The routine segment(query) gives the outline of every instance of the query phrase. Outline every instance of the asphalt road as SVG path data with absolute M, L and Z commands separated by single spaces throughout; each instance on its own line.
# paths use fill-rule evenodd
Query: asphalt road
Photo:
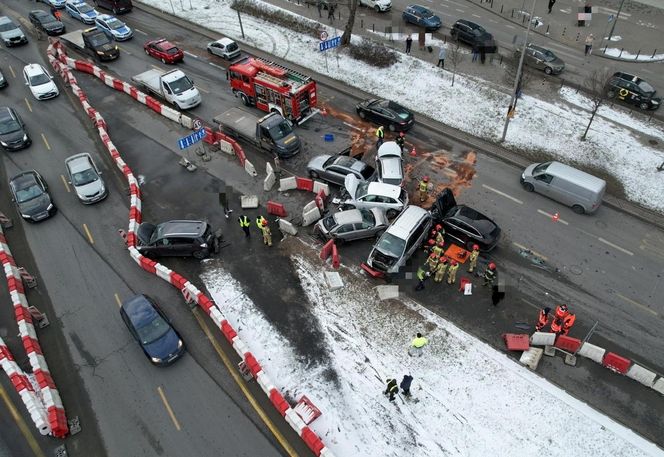
M 141 270 L 129 259 L 115 231 L 127 223 L 127 199 L 122 182 L 91 135 L 76 103 L 69 103 L 64 95 L 51 102 L 31 101 L 31 113 L 22 97 L 30 97 L 19 81 L 11 81 L 8 95 L 25 119 L 36 143 L 30 149 L 5 158 L 6 175 L 36 164 L 49 183 L 61 212 L 54 219 L 38 225 L 24 225 L 25 234 L 73 361 L 63 369 L 75 367 L 95 415 L 83 421 L 84 429 L 97 421 L 107 454 L 181 455 L 189 449 L 203 455 L 225 449 L 229 455 L 243 455 L 250 440 L 252 455 L 271 455 L 279 452 L 246 404 L 219 365 L 191 314 L 175 291 Z M 492 344 L 502 346 L 498 335 L 518 321 L 534 321 L 538 307 L 565 299 L 579 315 L 577 337 L 599 319 L 600 329 L 592 341 L 631 356 L 661 371 L 664 366 L 658 332 L 661 327 L 662 305 L 656 299 L 663 267 L 662 233 L 605 206 L 594 216 L 579 216 L 547 199 L 522 191 L 518 185 L 519 170 L 480 154 L 475 164 L 473 153 L 437 133 L 417 126 L 408 137 L 423 155 L 407 164 L 413 177 L 427 172 L 439 184 L 449 183 L 461 194 L 458 199 L 497 219 L 506 236 L 492 255 L 510 286 L 509 300 L 496 311 L 485 307 L 489 297 L 478 298 L 477 306 L 439 306 L 440 293 L 428 288 L 418 299 Z M 82 86 L 106 118 L 112 138 L 135 172 L 143 177 L 145 219 L 151 221 L 179 218 L 203 218 L 224 229 L 229 245 L 221 251 L 226 266 L 242 282 L 251 286 L 249 294 L 311 363 L 328 363 L 326 349 L 316 344 L 316 324 L 307 314 L 299 287 L 285 255 L 264 249 L 254 237 L 247 245 L 233 219 L 225 221 L 217 205 L 216 193 L 231 186 L 237 194 L 254 193 L 283 200 L 294 213 L 309 196 L 261 194 L 262 182 L 246 175 L 232 158 L 216 154 L 192 175 L 177 165 L 176 139 L 187 133 L 90 77 L 77 74 Z M 204 103 L 191 112 L 207 121 L 223 110 L 239 104 L 227 88 L 219 59 L 208 60 L 202 48 L 208 39 L 172 26 L 138 10 L 123 19 L 147 35 L 122 44 L 123 57 L 107 67 L 125 79 L 160 63 L 142 54 L 142 41 L 167 29 L 173 30 L 171 37 L 189 52 L 182 67 L 203 91 Z M 573 373 L 546 362 L 541 373 L 654 440 L 662 421 L 656 412 L 660 396 L 588 363 Z M 168 370 L 156 370 L 149 365 L 118 319 L 116 299 L 147 290 L 159 300 L 187 341 L 191 353 Z M 305 139 L 305 151 L 284 166 L 301 175 L 308 158 L 319 152 L 334 152 L 352 140 L 359 150 L 369 151 L 373 139 L 365 139 L 370 127 L 349 115 L 356 100 L 322 87 L 320 99 L 331 108 L 327 119 L 314 119 L 299 132 Z M 63 157 L 84 150 L 94 151 L 112 186 L 110 199 L 99 205 L 83 208 L 61 182 Z M 15 69 L 36 58 L 33 44 L 0 56 Z M 359 262 L 368 254 L 369 243 L 357 243 L 342 249 L 343 262 Z M 524 246 L 545 257 L 552 270 L 534 268 L 518 254 Z M 190 260 L 166 262 L 191 274 L 198 270 Z M 247 147 L 250 159 L 262 170 L 266 156 Z M 323 143 L 320 138 L 327 132 L 335 132 L 335 143 Z M 548 215 L 559 211 L 561 221 L 553 223 Z M 165 397 L 181 429 L 167 412 Z M 445 290 L 451 304 L 459 298 Z M 411 294 L 409 282 L 403 281 L 404 290 Z M 274 274 L 266 278 L 266 267 Z

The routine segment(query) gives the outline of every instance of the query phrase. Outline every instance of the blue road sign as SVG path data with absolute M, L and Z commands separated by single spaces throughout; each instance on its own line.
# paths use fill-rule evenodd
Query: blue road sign
M 319 48 L 321 52 L 332 48 L 338 47 L 340 44 L 341 37 L 335 37 L 333 38 L 328 40 L 322 41 L 319 43 Z
M 180 149 L 184 149 L 202 140 L 206 135 L 206 129 L 200 129 L 187 136 L 182 138 L 178 140 L 178 144 Z

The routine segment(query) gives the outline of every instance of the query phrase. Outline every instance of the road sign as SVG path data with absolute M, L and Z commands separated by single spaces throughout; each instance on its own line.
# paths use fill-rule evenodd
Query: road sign
M 323 41 L 327 40 L 328 36 L 328 33 L 325 31 L 321 31 L 320 34 L 320 40 Z
M 180 149 L 184 149 L 202 140 L 206 135 L 206 129 L 200 129 L 185 137 L 178 140 L 178 144 Z
M 320 42 L 319 45 L 319 49 L 321 52 L 332 48 L 338 47 L 340 44 L 341 37 L 334 37 L 334 38 Z
M 199 130 L 203 127 L 202 120 L 197 118 L 193 120 L 193 126 L 194 130 Z

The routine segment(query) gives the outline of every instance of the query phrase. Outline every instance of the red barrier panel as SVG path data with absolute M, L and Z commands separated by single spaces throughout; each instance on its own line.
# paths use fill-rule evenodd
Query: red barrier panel
M 632 363 L 630 360 L 612 352 L 609 352 L 605 354 L 602 364 L 607 368 L 611 370 L 622 374 L 626 374 L 628 370 Z
M 311 192 L 313 192 L 313 185 L 314 181 L 310 178 L 306 178 L 296 177 L 296 182 L 298 191 L 299 190 L 305 190 Z
M 511 351 L 525 351 L 529 349 L 529 336 L 525 334 L 520 334 L 506 333 L 502 335 L 505 342 L 507 349 Z
M 260 364 L 256 359 L 251 352 L 249 352 L 245 354 L 244 360 L 245 364 L 255 378 L 260 371 L 262 371 L 262 368 Z
M 139 90 L 136 88 L 137 87 L 131 86 L 129 94 L 132 98 L 137 99 L 138 97 Z
M 180 290 L 184 288 L 187 281 L 183 276 L 177 273 L 173 272 L 172 272 L 170 277 L 170 281 L 173 286 Z
M 375 278 L 381 278 L 385 276 L 385 274 L 384 273 L 373 269 L 363 262 L 360 266 L 367 273 L 372 277 Z
M 221 330 L 228 342 L 232 344 L 232 341 L 237 337 L 237 333 L 236 332 L 231 325 L 227 320 L 223 320 L 221 324 Z
M 279 413 L 283 416 L 285 416 L 285 412 L 291 407 L 277 389 L 273 389 L 270 391 L 269 398 L 270 400 Z
M 16 291 L 22 294 L 25 294 L 24 288 L 21 280 L 16 278 L 12 276 L 8 277 L 7 278 L 8 289 L 11 293 L 11 291 Z
M 135 247 L 137 243 L 136 242 L 136 237 L 135 233 L 131 232 L 128 232 L 127 235 L 126 239 L 126 243 L 128 247 Z
M 161 104 L 155 99 L 147 95 L 146 100 L 146 106 L 147 106 L 154 111 L 158 113 L 162 112 L 161 111 Z
M 320 253 L 320 258 L 323 260 L 327 260 L 330 255 L 331 255 L 332 251 L 332 247 L 334 244 L 334 240 L 329 240 L 323 247 Z
M 119 91 L 123 91 L 123 81 L 117 79 L 113 79 L 113 88 Z
M 578 351 L 581 346 L 581 340 L 571 337 L 564 335 L 559 335 L 556 339 L 554 346 L 557 348 L 564 350 L 568 352 L 575 353 Z
M 27 322 L 32 323 L 32 316 L 29 311 L 25 307 L 20 304 L 19 304 L 14 307 L 15 317 L 16 321 L 18 321 L 23 320 Z
M 8 244 L 6 239 L 4 235 L 2 234 L 0 234 L 0 243 L 8 245 L 6 244 Z
M 267 204 L 267 208 L 268 214 L 276 215 L 277 216 L 282 217 L 286 217 L 286 211 L 283 205 L 284 204 L 277 203 L 272 201 L 268 201 Z
M 338 269 L 340 265 L 340 258 L 336 244 L 332 244 L 332 265 L 334 269 Z
M 210 309 L 213 305 L 213 303 L 206 295 L 202 293 L 198 293 L 200 294 L 196 297 L 196 301 L 201 308 L 207 313 L 205 314 L 209 314 L 210 310 Z
M 130 210 L 129 217 L 130 219 L 134 219 L 139 225 L 140 223 L 141 214 L 140 211 L 135 207 L 131 207 Z
M 148 272 L 155 274 L 156 272 L 156 262 L 149 259 L 145 257 L 141 257 L 140 262 L 141 267 Z
M 316 456 L 320 456 L 322 449 L 325 447 L 320 438 L 307 426 L 302 429 L 301 433 L 301 437 Z

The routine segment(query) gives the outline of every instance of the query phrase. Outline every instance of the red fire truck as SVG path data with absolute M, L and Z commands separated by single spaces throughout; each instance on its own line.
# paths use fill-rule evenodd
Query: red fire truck
M 316 82 L 310 77 L 263 59 L 252 57 L 231 65 L 228 69 L 227 75 L 234 95 L 240 97 L 246 106 L 255 106 L 263 111 L 270 112 L 277 111 L 284 117 L 298 123 L 302 123 L 318 112 L 316 108 L 317 103 Z

